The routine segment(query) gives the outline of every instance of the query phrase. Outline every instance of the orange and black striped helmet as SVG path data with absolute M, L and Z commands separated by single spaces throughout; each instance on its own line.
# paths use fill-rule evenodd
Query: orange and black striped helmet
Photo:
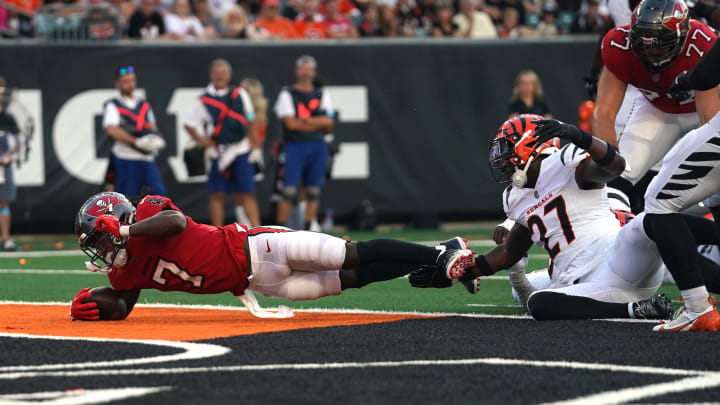
M 510 118 L 502 124 L 489 148 L 489 165 L 494 179 L 500 183 L 507 183 L 517 168 L 522 168 L 529 160 L 534 158 L 547 149 L 560 146 L 557 137 L 540 144 L 537 143 L 538 138 L 535 133 L 537 126 L 531 122 L 538 120 L 543 120 L 543 116 L 532 114 L 524 114 Z

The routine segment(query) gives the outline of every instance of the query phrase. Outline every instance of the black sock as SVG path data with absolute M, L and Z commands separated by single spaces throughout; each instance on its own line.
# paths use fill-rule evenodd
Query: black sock
M 373 262 L 375 263 L 364 264 L 357 270 L 345 270 L 341 271 L 341 287 L 343 290 L 349 288 L 360 288 L 374 282 L 384 281 L 394 279 L 405 275 L 421 267 L 417 264 L 399 263 L 389 263 Z
M 704 256 L 700 255 L 697 260 L 701 271 L 702 277 L 705 283 L 706 287 L 708 291 L 716 294 L 720 294 L 720 265 L 711 260 Z
M 357 242 L 357 253 L 360 264 L 364 264 L 376 262 L 389 263 L 398 263 L 427 264 L 432 265 L 436 263 L 439 251 L 433 247 L 429 247 L 422 245 L 394 239 L 375 239 L 371 240 Z
M 680 290 L 685 290 L 705 285 L 697 262 L 697 245 L 693 234 L 684 217 L 680 214 L 647 214 L 644 219 L 644 227 L 647 234 L 657 245 L 658 250 L 665 264 Z
M 581 320 L 615 318 L 629 318 L 628 307 L 628 303 L 610 303 L 598 301 L 587 297 L 573 296 L 565 294 L 547 291 L 542 291 L 532 294 L 528 302 L 528 309 L 531 315 L 537 320 Z
M 311 222 L 309 222 L 305 221 L 304 224 L 304 230 L 310 230 L 311 224 Z
M 719 241 L 716 225 L 717 223 L 703 217 L 683 214 L 683 217 L 694 237 L 697 244 L 702 245 L 716 245 L 720 244 L 720 239 Z

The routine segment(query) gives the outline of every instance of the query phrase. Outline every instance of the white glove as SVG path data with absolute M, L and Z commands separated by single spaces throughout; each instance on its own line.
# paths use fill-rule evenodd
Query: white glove
M 137 139 L 135 143 L 136 147 L 148 153 L 154 153 L 164 148 L 166 144 L 163 138 L 157 135 L 153 134 L 149 134 L 144 136 Z
M 276 312 L 266 310 L 261 307 L 251 290 L 246 289 L 243 296 L 238 297 L 252 315 L 258 318 L 289 318 L 294 317 L 294 313 L 289 307 L 282 305 L 278 306 L 278 311 Z
M 248 158 L 248 162 L 251 164 L 258 164 L 260 167 L 264 167 L 264 158 L 262 150 L 258 148 L 255 148 L 250 151 Z

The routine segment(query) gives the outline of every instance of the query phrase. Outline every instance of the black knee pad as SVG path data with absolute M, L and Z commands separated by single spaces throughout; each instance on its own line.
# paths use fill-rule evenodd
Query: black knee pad
M 318 202 L 320 197 L 321 191 L 320 187 L 307 187 L 305 191 L 306 191 L 307 199 L 310 202 Z
M 538 291 L 532 294 L 529 299 L 527 304 L 529 313 L 535 320 L 550 320 L 555 319 L 553 308 L 553 305 L 557 305 L 557 295 L 563 295 L 551 292 Z
M 293 203 L 291 204 L 296 204 L 297 202 L 298 195 L 298 191 L 297 187 L 291 186 L 284 186 L 281 191 L 281 193 L 283 201 Z

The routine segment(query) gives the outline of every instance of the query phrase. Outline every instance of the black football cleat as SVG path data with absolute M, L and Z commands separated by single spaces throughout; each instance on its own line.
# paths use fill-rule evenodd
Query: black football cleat
M 457 236 L 445 241 L 440 243 L 439 250 L 454 249 L 468 249 L 467 239 Z M 472 277 L 468 272 L 459 279 L 459 280 L 466 288 L 470 294 L 476 294 L 479 290 L 479 285 L 480 277 Z M 441 245 L 444 249 L 440 248 Z
M 670 319 L 673 314 L 671 300 L 663 294 L 660 294 L 633 304 L 633 314 L 635 319 L 656 319 L 663 320 Z
M 439 255 L 437 261 L 437 265 L 440 270 L 443 271 L 447 278 L 452 279 L 459 279 L 465 274 L 466 268 L 474 266 L 474 252 L 468 249 L 448 249 Z

